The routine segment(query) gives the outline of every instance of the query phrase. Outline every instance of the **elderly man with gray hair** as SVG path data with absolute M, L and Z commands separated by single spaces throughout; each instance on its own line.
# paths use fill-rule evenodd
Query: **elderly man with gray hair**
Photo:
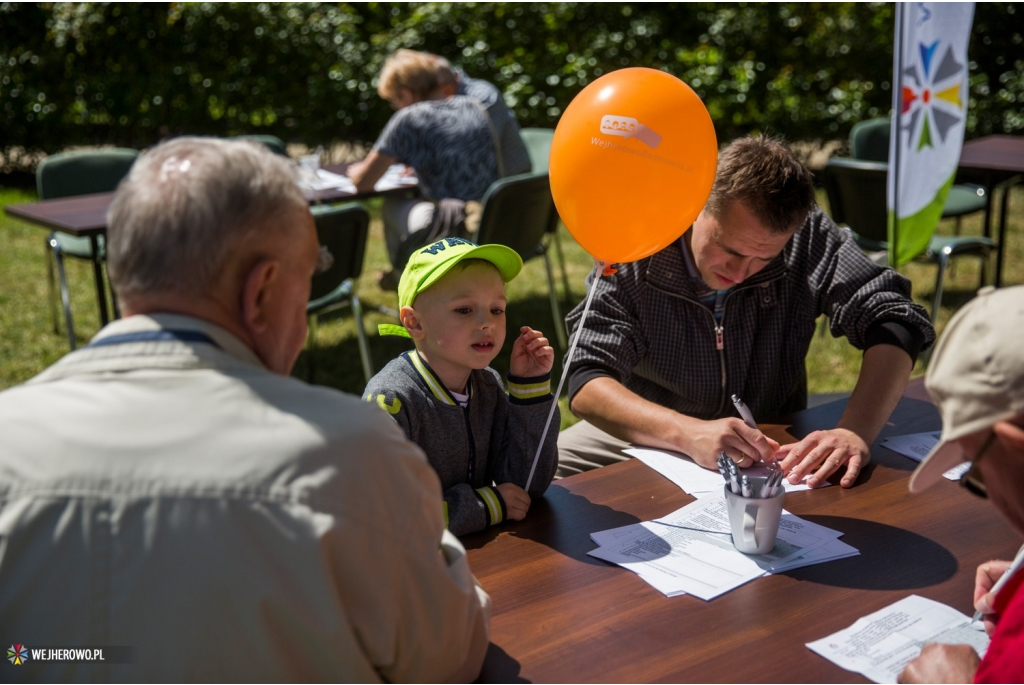
M 30 680 L 433 681 L 473 679 L 480 669 L 488 640 L 489 599 L 471 576 L 461 544 L 444 529 L 440 483 L 421 452 L 385 414 L 353 397 L 287 377 L 306 337 L 305 309 L 319 253 L 314 223 L 288 163 L 251 143 L 182 137 L 143 153 L 118 191 L 109 214 L 108 253 L 110 277 L 126 315 L 28 383 L 0 394 L 0 612 L 6 637 L 27 655 L 19 667 L 6 664 L 9 678 Z M 55 647 L 89 651 L 47 651 Z

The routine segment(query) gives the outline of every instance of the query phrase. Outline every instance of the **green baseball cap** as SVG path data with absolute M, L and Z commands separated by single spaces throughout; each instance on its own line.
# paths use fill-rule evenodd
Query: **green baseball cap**
M 498 269 L 503 281 L 507 283 L 518 275 L 524 265 L 518 253 L 508 247 L 496 244 L 478 245 L 468 240 L 456 237 L 448 237 L 419 249 L 410 258 L 400 279 L 398 291 L 400 308 L 413 305 L 418 295 L 439 280 L 458 263 L 467 259 L 482 259 L 491 263 Z M 380 334 L 410 337 L 404 326 L 392 324 L 379 324 L 378 329 Z

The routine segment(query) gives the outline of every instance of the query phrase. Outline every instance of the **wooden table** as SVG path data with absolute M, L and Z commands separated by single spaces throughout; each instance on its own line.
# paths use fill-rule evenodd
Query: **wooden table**
M 38 201 L 30 203 L 7 205 L 3 210 L 9 215 L 44 228 L 79 237 L 89 237 L 93 255 L 99 254 L 98 236 L 105 234 L 107 227 L 107 212 L 114 196 L 114 192 L 108 192 Z M 416 190 L 415 184 L 385 191 L 349 192 L 337 189 L 328 189 L 316 191 L 303 191 L 310 204 L 323 204 L 364 199 L 383 195 L 400 194 Z M 93 260 L 94 276 L 100 312 L 101 326 L 109 321 L 102 270 L 98 260 Z M 343 175 L 350 164 L 325 165 L 326 170 Z
M 915 462 L 875 446 L 872 463 L 853 489 L 833 487 L 787 495 L 786 508 L 799 516 L 845 533 L 841 539 L 859 549 L 861 555 L 758 579 L 707 603 L 692 596 L 666 598 L 631 572 L 585 555 L 593 546 L 588 533 L 664 516 L 693 500 L 672 483 L 635 459 L 555 482 L 542 500 L 534 501 L 527 519 L 464 538 L 472 569 L 493 600 L 490 649 L 480 678 L 481 682 L 865 682 L 865 678 L 842 669 L 807 649 L 804 644 L 849 626 L 857 619 L 912 593 L 935 599 L 971 615 L 975 566 L 992 558 L 1012 558 L 1021 540 L 990 505 L 947 480 L 921 495 L 910 495 L 906 487 Z M 901 401 L 882 437 L 938 429 L 941 421 L 918 379 Z M 790 424 L 763 427 L 768 435 L 790 441 L 818 428 L 834 426 L 846 402 L 841 401 L 796 414 Z
M 991 237 L 991 220 L 993 199 L 996 186 L 1004 184 L 998 233 L 995 284 L 1001 286 L 1006 233 L 1009 190 L 1020 182 L 1019 175 L 1024 174 L 1024 136 L 992 135 L 964 142 L 958 166 L 958 179 L 976 182 L 989 188 L 984 228 L 985 237 Z

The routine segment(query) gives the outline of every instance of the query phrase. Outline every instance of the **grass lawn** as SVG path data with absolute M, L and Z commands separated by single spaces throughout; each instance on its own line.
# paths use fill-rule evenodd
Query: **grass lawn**
M 69 350 L 62 322 L 59 333 L 54 331 L 50 311 L 43 229 L 0 214 L 0 240 L 5 248 L 0 253 L 0 390 L 22 382 L 46 368 Z M 328 315 L 321 320 L 315 363 L 315 382 L 358 394 L 364 386 L 353 322 L 347 311 Z M 810 393 L 846 392 L 853 388 L 859 367 L 860 352 L 828 334 L 815 336 L 807 360 Z M 543 261 L 537 258 L 526 265 L 522 274 L 509 285 L 508 331 L 514 331 L 525 323 L 550 333 L 553 326 Z M 84 345 L 99 328 L 99 318 L 90 264 L 71 259 L 66 261 L 78 342 Z M 378 272 L 387 266 L 378 201 L 370 203 L 372 217 L 371 235 L 359 291 L 369 310 L 376 304 L 394 308 L 398 300 L 394 294 L 383 292 L 375 285 Z M 939 332 L 954 312 L 976 293 L 979 275 L 978 259 L 966 258 L 957 261 L 949 274 L 938 322 Z M 1003 284 L 1023 284 L 1024 276 L 1024 192 L 1019 187 L 1012 193 Z M 592 261 L 562 227 L 560 236 L 572 291 L 570 300 L 562 291 L 556 252 L 552 251 L 563 315 L 583 297 L 583 281 Z M 376 324 L 394 321 L 374 311 L 367 311 L 366 322 L 375 370 L 379 368 L 411 344 L 398 338 L 376 336 Z M 913 281 L 913 297 L 929 309 L 935 281 L 935 266 L 913 263 L 901 269 Z M 0 205 L 32 201 L 36 199 L 33 191 L 0 188 Z M 310 351 L 303 352 L 293 373 L 305 379 L 310 367 Z M 966 234 L 981 234 L 980 216 L 964 220 L 962 231 Z M 493 366 L 501 372 L 507 371 L 510 342 Z M 562 428 L 575 422 L 561 397 Z M 938 232 L 952 234 L 953 221 L 945 221 Z M 555 380 L 561 372 L 561 354 L 556 355 Z M 913 375 L 924 374 L 923 362 L 919 361 Z

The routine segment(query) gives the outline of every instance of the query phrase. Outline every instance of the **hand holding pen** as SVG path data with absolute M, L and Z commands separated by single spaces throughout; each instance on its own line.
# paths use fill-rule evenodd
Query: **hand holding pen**
M 985 628 L 987 633 L 992 634 L 998 616 L 998 612 L 994 605 L 998 594 L 1013 575 L 1019 571 L 1024 562 L 1024 546 L 1022 546 L 1013 561 L 990 561 L 982 564 L 977 568 L 974 596 L 974 604 L 977 610 L 972 620 L 977 621 L 985 619 Z
M 731 400 L 734 406 L 746 425 L 751 428 L 760 431 L 749 407 L 735 394 L 731 394 Z M 774 456 L 770 462 L 762 456 L 761 461 L 769 465 L 774 469 L 778 469 L 778 461 Z M 764 438 L 771 444 L 773 451 L 779 450 L 779 444 L 766 437 Z

